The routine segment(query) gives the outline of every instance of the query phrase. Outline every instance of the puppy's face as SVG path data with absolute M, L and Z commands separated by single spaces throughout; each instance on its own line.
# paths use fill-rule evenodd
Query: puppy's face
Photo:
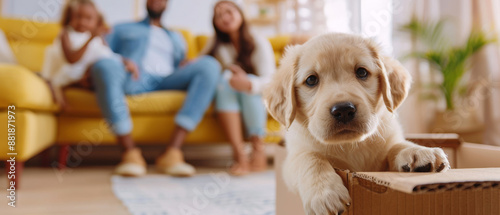
M 360 141 L 373 134 L 379 125 L 379 118 L 381 113 L 388 110 L 392 112 L 405 98 L 410 84 L 410 77 L 401 65 L 392 59 L 379 57 L 377 48 L 368 40 L 355 36 L 344 34 L 327 34 L 313 39 L 303 45 L 289 48 L 276 75 L 265 94 L 269 110 L 274 117 L 283 124 L 288 127 L 294 120 L 298 123 L 320 142 L 327 144 Z

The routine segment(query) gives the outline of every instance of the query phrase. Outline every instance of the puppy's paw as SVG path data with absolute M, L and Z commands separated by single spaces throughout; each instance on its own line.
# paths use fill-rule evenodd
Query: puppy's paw
M 349 205 L 350 197 L 347 188 L 343 184 L 341 179 L 339 183 L 336 179 L 334 183 L 320 183 L 326 186 L 318 186 L 316 185 L 312 187 L 304 193 L 302 193 L 306 195 L 301 195 L 304 204 L 304 208 L 307 215 L 333 215 L 342 214 L 345 209 L 345 204 Z
M 395 164 L 399 172 L 444 172 L 450 169 L 450 165 L 446 155 L 441 148 L 432 148 L 417 146 L 413 147 L 410 147 L 403 150 L 396 156 Z

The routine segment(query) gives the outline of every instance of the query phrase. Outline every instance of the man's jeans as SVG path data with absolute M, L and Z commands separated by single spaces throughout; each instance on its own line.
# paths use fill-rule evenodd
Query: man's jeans
M 125 135 L 131 133 L 132 129 L 132 124 L 130 115 L 125 96 L 130 95 L 145 93 L 158 90 L 183 90 L 187 91 L 187 96 L 181 109 L 176 116 L 175 121 L 177 125 L 189 131 L 194 130 L 198 125 L 213 99 L 218 81 L 219 81 L 221 68 L 219 64 L 213 57 L 208 56 L 204 56 L 197 59 L 185 66 L 176 68 L 173 74 L 166 77 L 156 76 L 142 71 L 138 80 L 134 80 L 131 74 L 125 70 L 123 63 L 115 59 L 103 59 L 94 64 L 91 69 L 91 73 L 95 86 L 97 99 L 102 113 L 110 125 L 113 132 L 117 135 Z

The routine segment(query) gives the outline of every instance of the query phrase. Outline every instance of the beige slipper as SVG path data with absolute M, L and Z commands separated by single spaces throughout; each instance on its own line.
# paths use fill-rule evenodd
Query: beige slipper
M 171 148 L 165 153 L 160 156 L 156 161 L 156 166 L 159 172 L 167 174 L 178 177 L 189 177 L 195 174 L 196 172 L 194 167 L 184 161 L 183 155 L 181 150 L 175 148 Z
M 146 162 L 143 157 L 139 148 L 135 148 L 125 152 L 122 156 L 122 160 L 118 165 L 115 170 L 115 174 L 121 175 L 124 176 L 136 177 L 141 176 L 146 174 L 146 169 L 147 165 Z

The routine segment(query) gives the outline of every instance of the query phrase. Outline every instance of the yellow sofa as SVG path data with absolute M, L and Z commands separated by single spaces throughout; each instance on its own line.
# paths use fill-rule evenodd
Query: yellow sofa
M 83 155 L 87 153 L 91 145 L 115 144 L 115 139 L 108 129 L 100 113 L 93 92 L 79 89 L 69 89 L 65 91 L 68 102 L 71 109 L 65 112 L 60 112 L 58 107 L 52 101 L 50 90 L 46 84 L 37 74 L 42 65 L 45 47 L 50 44 L 57 35 L 60 28 L 57 23 L 39 23 L 15 19 L 0 18 L 0 27 L 6 35 L 9 43 L 18 62 L 18 65 L 0 65 L 0 123 L 0 139 L 7 140 L 7 107 L 13 104 L 16 108 L 16 142 L 17 162 L 22 163 L 55 143 L 64 146 L 60 154 L 60 166 L 65 164 L 68 145 L 78 145 L 74 151 Z M 136 142 L 140 144 L 165 144 L 174 126 L 174 115 L 181 106 L 185 96 L 183 91 L 159 91 L 140 95 L 127 97 L 132 117 L 134 128 L 132 134 Z M 220 143 L 227 142 L 214 116 L 213 108 L 209 109 L 198 128 L 187 137 L 186 144 Z M 205 35 L 196 37 L 186 31 L 181 31 L 188 44 L 188 58 L 195 58 L 208 39 Z M 269 117 L 267 142 L 280 142 L 279 129 L 279 124 Z M 285 46 L 289 42 L 289 37 L 281 36 L 270 39 L 276 54 L 276 60 L 280 57 Z M 0 160 L 9 160 L 7 144 L 0 144 Z

